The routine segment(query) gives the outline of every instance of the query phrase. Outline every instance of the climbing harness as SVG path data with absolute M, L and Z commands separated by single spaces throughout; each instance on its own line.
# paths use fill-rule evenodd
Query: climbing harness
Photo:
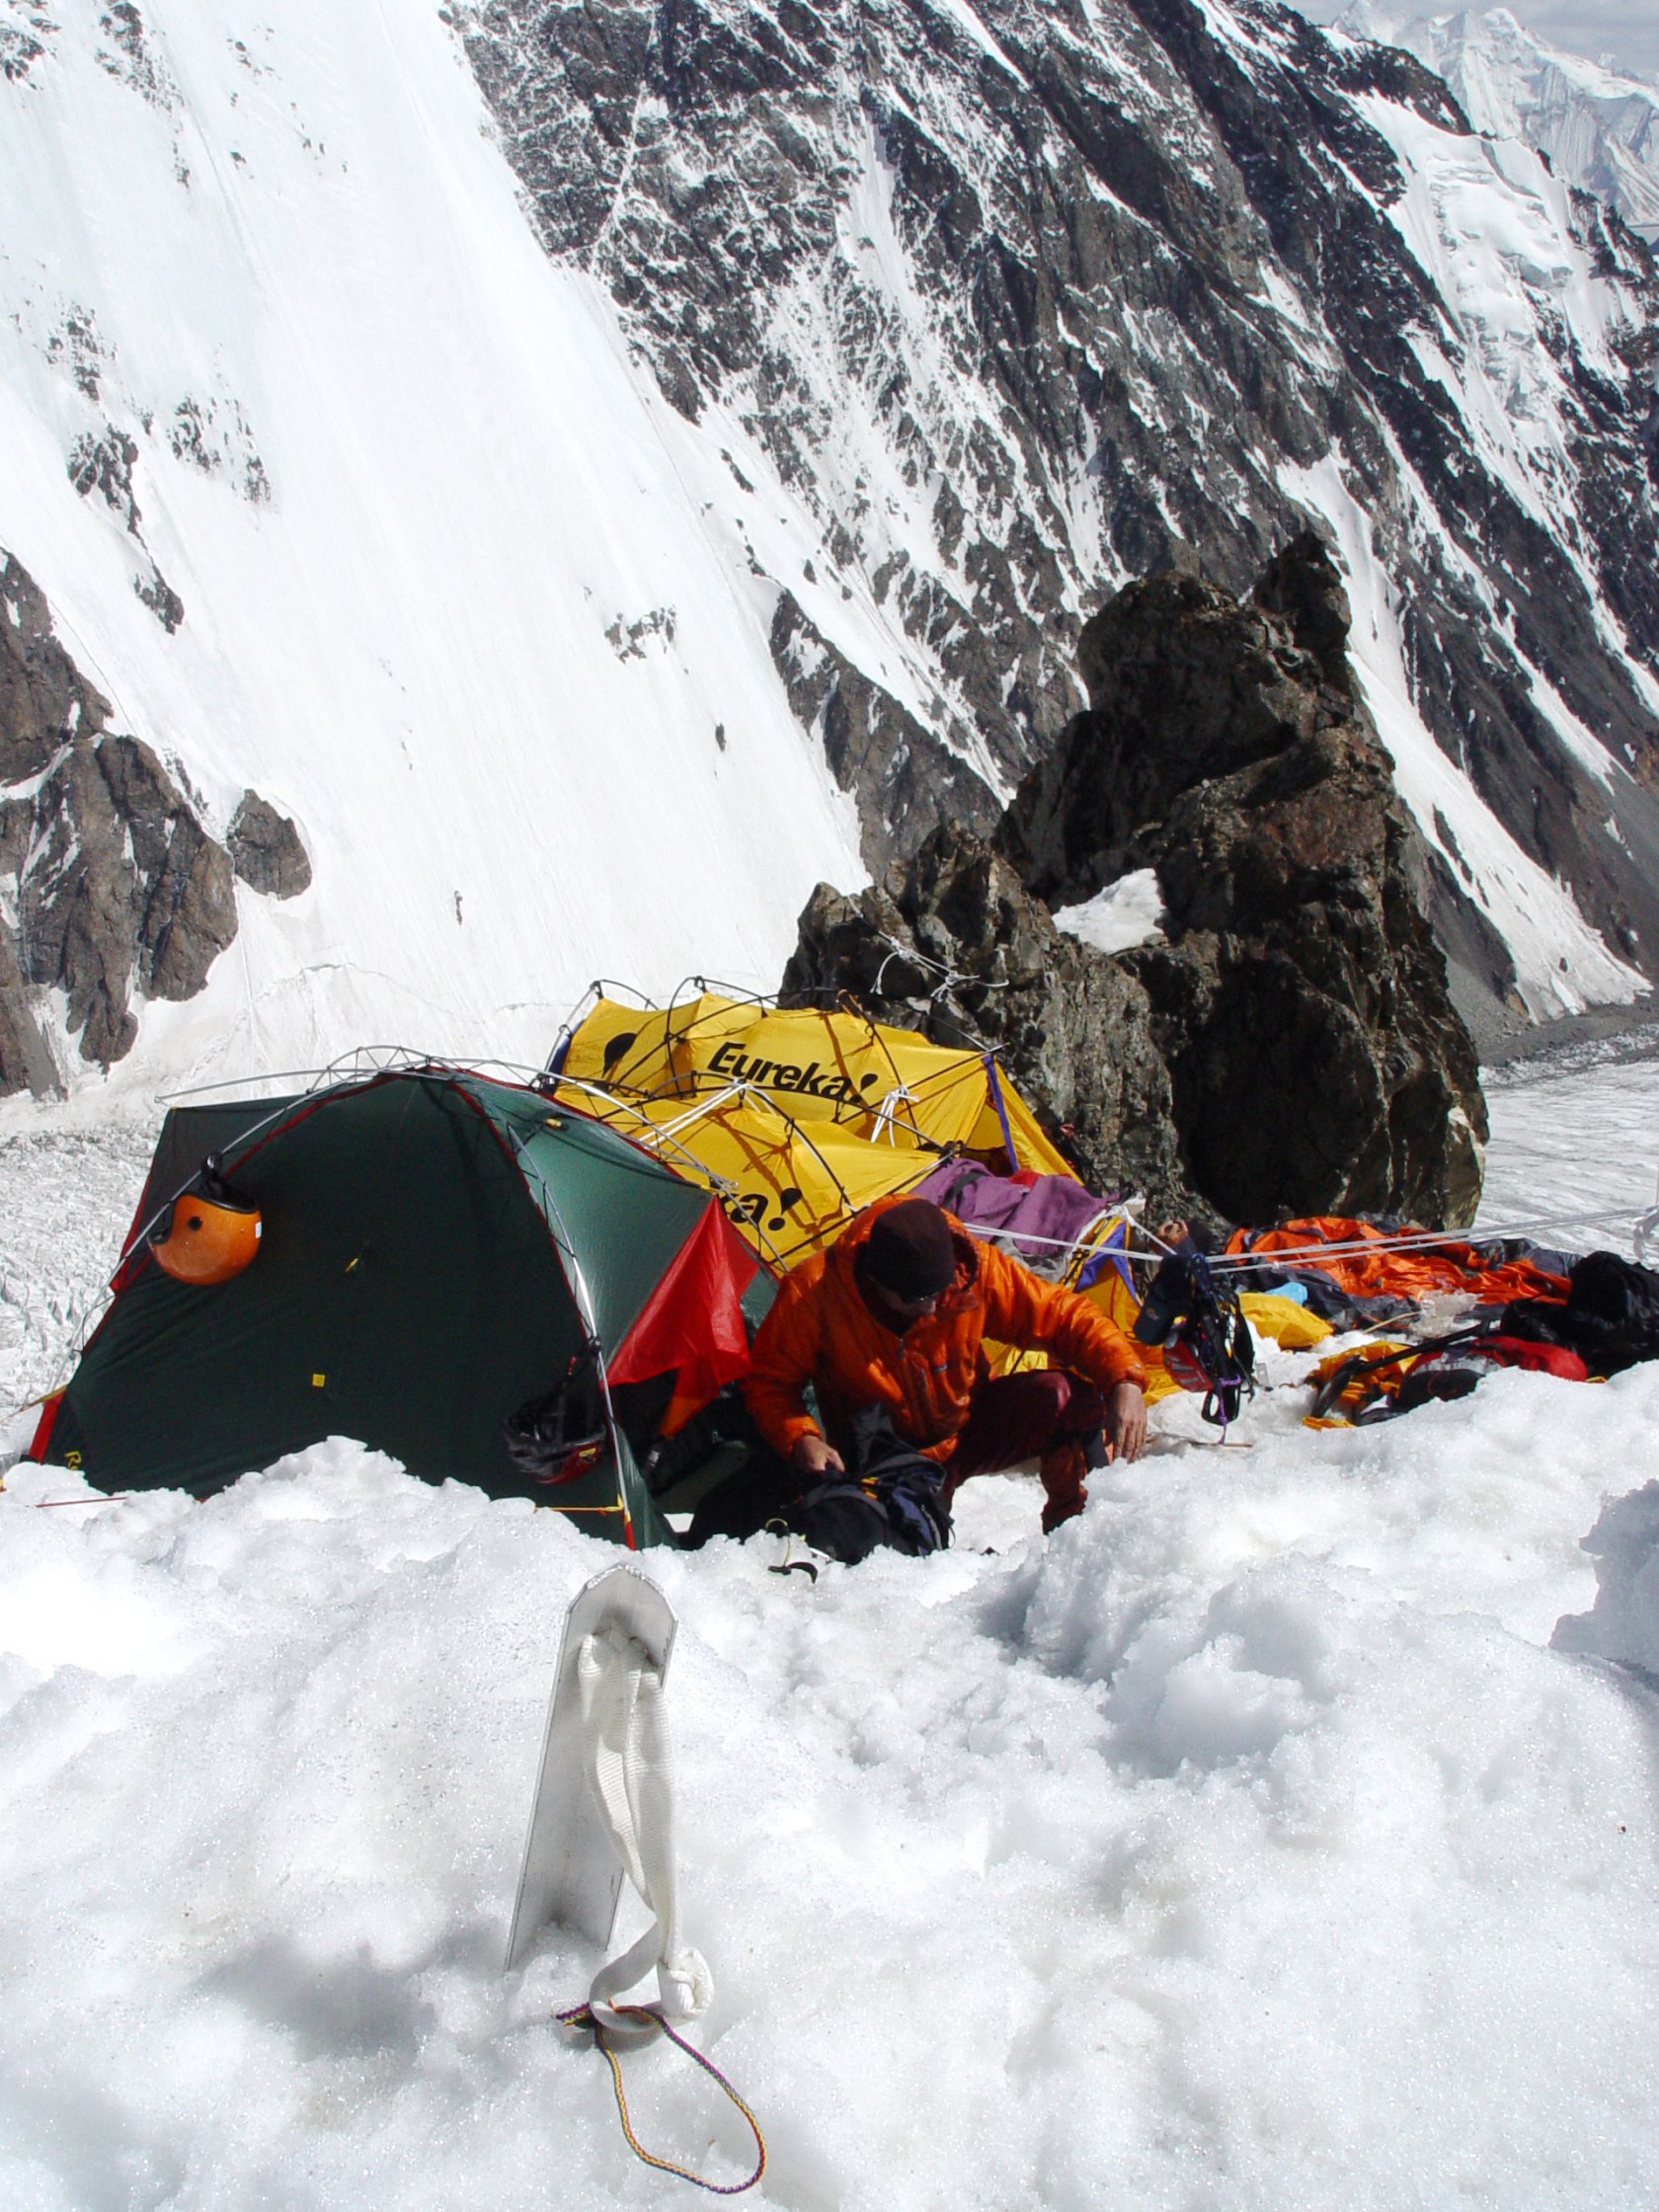
M 1207 1256 L 1195 1250 L 1176 1252 L 1162 1262 L 1148 1290 L 1133 1333 L 1140 1342 L 1161 1346 L 1164 1368 L 1182 1389 L 1205 1393 L 1201 1418 L 1224 1433 L 1237 1418 L 1245 1397 L 1254 1395 L 1254 1350 L 1249 1328 L 1232 1291 L 1217 1280 Z

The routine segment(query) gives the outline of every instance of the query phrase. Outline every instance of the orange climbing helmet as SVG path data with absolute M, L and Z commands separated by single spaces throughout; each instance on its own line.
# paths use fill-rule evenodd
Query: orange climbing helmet
M 163 1270 L 178 1281 L 198 1287 L 226 1282 L 245 1269 L 258 1253 L 263 1225 L 260 1207 L 221 1178 L 217 1156 L 209 1154 L 193 1184 L 176 1198 L 165 1225 L 151 1236 L 153 1255 Z

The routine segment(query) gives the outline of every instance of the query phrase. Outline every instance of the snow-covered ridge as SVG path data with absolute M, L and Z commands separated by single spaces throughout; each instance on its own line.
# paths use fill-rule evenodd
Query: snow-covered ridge
M 1337 21 L 1342 32 L 1409 49 L 1445 78 L 1477 132 L 1521 140 L 1546 155 L 1558 177 L 1612 203 L 1632 227 L 1659 240 L 1659 84 L 1565 50 L 1540 36 L 1503 8 L 1430 14 L 1369 0 L 1354 0 Z

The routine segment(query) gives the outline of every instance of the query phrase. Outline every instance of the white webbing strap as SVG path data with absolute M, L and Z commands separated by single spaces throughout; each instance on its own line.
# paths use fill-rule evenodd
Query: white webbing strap
M 629 1988 L 656 1966 L 662 2011 L 672 2018 L 694 2018 L 712 2000 L 712 1980 L 702 1955 L 681 1940 L 677 1895 L 672 1780 L 661 1673 L 640 1643 L 614 1625 L 584 1638 L 578 1660 L 586 1775 L 628 1877 L 656 1920 L 640 1940 L 601 1969 L 591 1986 L 590 2005 L 597 2008 Z
M 874 1121 L 871 1142 L 880 1142 L 884 1137 L 889 1144 L 897 1143 L 897 1116 L 900 1105 L 913 1104 L 914 1093 L 901 1081 L 882 1096 L 873 1109 Z

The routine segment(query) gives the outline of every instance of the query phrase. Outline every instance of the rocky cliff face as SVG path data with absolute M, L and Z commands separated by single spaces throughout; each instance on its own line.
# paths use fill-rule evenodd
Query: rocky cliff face
M 605 281 L 665 392 L 689 419 L 740 422 L 821 532 L 810 568 L 890 619 L 905 660 L 884 678 L 779 596 L 778 666 L 860 806 L 871 863 L 915 849 L 937 818 L 986 819 L 969 779 L 1004 794 L 1081 702 L 1070 674 L 1079 627 L 1107 589 L 1192 545 L 1215 583 L 1237 592 L 1313 512 L 1334 523 L 1384 662 L 1457 774 L 1420 763 L 1411 800 L 1430 852 L 1436 922 L 1463 972 L 1493 994 L 1548 1011 L 1547 960 L 1516 961 L 1527 918 L 1502 909 L 1511 852 L 1567 885 L 1616 957 L 1659 975 L 1659 647 L 1654 267 L 1645 247 L 1586 198 L 1569 203 L 1540 168 L 1517 181 L 1467 127 L 1443 83 L 1401 52 L 1332 42 L 1286 9 L 1160 0 L 980 0 L 972 8 L 884 0 L 833 10 L 795 0 L 614 0 L 603 6 L 486 0 L 456 16 L 548 250 Z M 1486 200 L 1525 247 L 1476 282 L 1457 210 Z
M 1349 610 L 1327 549 L 1305 535 L 1268 565 L 1248 602 L 1174 571 L 1130 587 L 1084 629 L 1079 656 L 1091 702 L 1023 784 L 989 846 L 958 830 L 940 830 L 885 888 L 848 901 L 823 887 L 807 910 L 784 989 L 804 995 L 845 987 L 878 1011 L 949 1037 L 994 1041 L 1095 1184 L 1146 1188 L 1157 1207 L 1201 1205 L 1232 1222 L 1310 1212 L 1393 1212 L 1436 1223 L 1467 1223 L 1478 1200 L 1485 1114 L 1471 1040 L 1450 1001 L 1445 964 L 1412 892 L 1413 836 L 1392 793 L 1390 764 L 1356 691 L 1345 650 Z M 1147 868 L 1155 872 L 1163 918 L 1156 939 L 1109 957 L 1053 921 Z
M 1152 1001 L 1132 971 L 1058 929 L 1047 908 L 1027 891 L 1008 862 L 973 833 L 947 825 L 934 832 L 915 856 L 890 870 L 886 883 L 850 897 L 821 884 L 801 916 L 799 942 L 782 978 L 782 1002 L 822 1004 L 845 991 L 878 1018 L 920 1030 L 945 1044 L 994 1048 L 1090 1187 L 1103 1192 L 1144 1190 L 1157 1212 L 1190 1208 L 1196 1191 L 1181 1155 L 1169 1070 L 1152 1035 Z
M 205 831 L 197 811 L 148 746 L 108 729 L 111 705 L 81 674 L 54 635 L 46 602 L 25 570 L 8 556 L 0 567 L 0 1096 L 27 1087 L 40 1094 L 59 1087 L 57 1073 L 37 1010 L 43 992 L 59 991 L 82 1057 L 107 1068 L 129 1050 L 136 1033 L 133 996 L 182 1000 L 200 990 L 212 961 L 237 933 L 233 877 L 240 874 L 256 889 L 290 895 L 309 882 L 309 866 L 293 826 L 250 791 L 236 813 L 228 850 Z

